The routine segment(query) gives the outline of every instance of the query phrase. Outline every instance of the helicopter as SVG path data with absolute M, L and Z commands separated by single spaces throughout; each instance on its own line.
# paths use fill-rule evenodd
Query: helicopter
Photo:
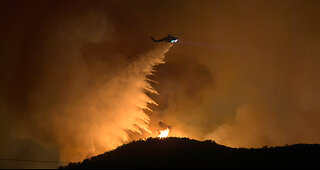
M 157 40 L 155 39 L 151 36 L 152 41 L 155 42 L 160 42 L 164 41 L 168 42 L 172 44 L 178 42 L 178 38 L 173 36 L 169 34 L 167 36 L 161 39 Z M 179 35 L 177 34 L 176 34 L 174 35 Z

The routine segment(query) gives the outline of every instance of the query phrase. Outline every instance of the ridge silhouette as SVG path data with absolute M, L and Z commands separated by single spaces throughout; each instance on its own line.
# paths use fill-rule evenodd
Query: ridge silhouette
M 76 169 L 99 168 L 320 168 L 320 144 L 298 144 L 282 146 L 272 147 L 265 146 L 261 148 L 233 148 L 220 145 L 211 140 L 201 141 L 185 138 L 168 137 L 163 139 L 155 138 L 149 138 L 145 140 L 134 141 L 130 143 L 123 145 L 112 151 L 86 159 L 81 162 L 68 164 L 67 166 L 59 167 L 61 169 Z

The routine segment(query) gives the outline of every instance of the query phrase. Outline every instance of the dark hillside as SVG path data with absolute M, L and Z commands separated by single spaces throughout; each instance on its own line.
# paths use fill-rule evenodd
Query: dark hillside
M 76 169 L 89 168 L 178 168 L 197 168 L 195 167 L 204 168 L 320 168 L 320 145 L 316 144 L 300 144 L 278 147 L 267 147 L 255 149 L 237 148 L 232 148 L 217 144 L 213 141 L 208 140 L 203 142 L 186 138 L 171 138 L 162 139 L 152 138 L 145 140 L 135 141 L 119 147 L 115 150 L 87 159 L 80 163 L 72 163 L 62 168 L 69 169 L 78 168 Z

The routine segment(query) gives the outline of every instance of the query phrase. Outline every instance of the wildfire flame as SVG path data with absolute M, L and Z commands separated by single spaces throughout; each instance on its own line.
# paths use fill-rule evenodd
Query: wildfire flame
M 168 137 L 169 133 L 169 128 L 167 128 L 164 130 L 159 131 L 160 134 L 158 136 L 159 138 L 163 138 Z

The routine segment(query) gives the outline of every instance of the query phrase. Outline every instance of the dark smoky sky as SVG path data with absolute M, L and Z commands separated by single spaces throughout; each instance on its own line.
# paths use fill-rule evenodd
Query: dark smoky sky
M 101 150 L 101 139 L 96 137 L 102 133 L 108 133 L 106 140 L 112 141 L 109 148 L 120 145 L 125 139 L 123 134 L 119 136 L 101 130 L 100 125 L 104 124 L 116 133 L 119 127 L 134 131 L 134 127 L 128 125 L 133 121 L 126 114 L 134 101 L 145 103 L 146 97 L 135 91 L 135 87 L 146 87 L 140 80 L 140 72 L 148 67 L 139 65 L 128 68 L 142 54 L 155 46 L 149 37 L 161 38 L 170 33 L 181 33 L 179 43 L 175 44 L 166 55 L 166 63 L 155 67 L 155 74 L 147 77 L 160 83 L 151 83 L 160 95 L 148 94 L 159 106 L 149 105 L 153 112 L 148 114 L 150 118 L 150 130 L 155 132 L 160 121 L 170 126 L 172 135 L 189 137 L 201 140 L 210 139 L 225 145 L 235 147 L 259 147 L 265 145 L 280 145 L 296 143 L 319 143 L 320 99 L 320 58 L 320 1 L 273 0 L 209 1 L 183 0 L 131 1 L 127 0 L 93 1 L 76 0 L 60 1 L 28 0 L 30 1 L 2 0 L 0 4 L 0 117 L 0 157 L 8 158 L 58 160 L 74 157 L 74 148 L 80 148 L 81 155 L 89 155 Z M 56 167 L 56 165 L 5 162 L 1 161 L 0 168 L 39 167 Z M 107 112 L 106 123 L 101 120 L 105 115 L 101 112 Z M 156 56 L 163 52 L 150 52 Z M 118 72 L 128 72 L 133 74 L 122 74 Z M 97 109 L 108 105 L 107 109 Z M 143 132 L 144 137 L 151 134 Z M 96 149 L 91 151 L 91 144 Z M 137 125 L 140 129 L 145 125 Z

